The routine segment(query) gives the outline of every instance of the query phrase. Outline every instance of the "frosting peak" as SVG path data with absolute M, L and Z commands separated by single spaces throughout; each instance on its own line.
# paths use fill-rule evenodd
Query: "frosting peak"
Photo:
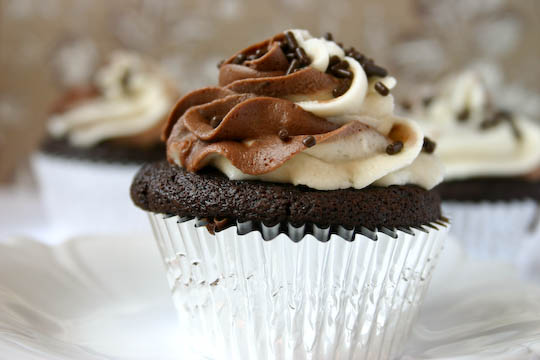
M 112 140 L 121 141 L 138 145 L 150 145 L 159 141 L 159 134 L 169 109 L 177 95 L 177 91 L 161 73 L 156 65 L 134 54 L 125 52 L 114 52 L 111 57 L 110 62 L 96 73 L 93 84 L 86 91 L 74 90 L 67 94 L 52 114 L 49 124 L 49 132 L 54 137 L 66 137 L 72 145 L 80 147 L 89 147 L 105 140 Z
M 348 187 L 361 188 L 374 184 L 383 186 L 410 183 L 431 188 L 442 179 L 442 171 L 435 158 L 431 155 L 419 156 L 422 149 L 423 133 L 412 121 L 393 116 L 393 98 L 389 92 L 395 85 L 395 79 L 387 76 L 386 71 L 353 48 L 346 50 L 330 39 L 314 38 L 306 30 L 290 30 L 239 51 L 220 65 L 219 87 L 208 87 L 191 92 L 178 102 L 172 112 L 163 135 L 167 142 L 167 153 L 170 161 L 191 171 L 196 171 L 207 165 L 217 167 L 231 179 L 250 179 L 306 185 L 319 190 L 329 190 Z M 424 168 L 412 165 L 421 157 Z

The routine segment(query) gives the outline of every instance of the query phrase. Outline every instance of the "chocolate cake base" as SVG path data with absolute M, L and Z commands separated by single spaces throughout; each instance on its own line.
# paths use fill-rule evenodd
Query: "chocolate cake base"
M 527 180 L 522 178 L 475 178 L 463 180 L 449 181 L 444 182 L 436 187 L 435 189 L 440 195 L 443 200 L 468 202 L 495 201 L 508 201 L 526 199 L 532 199 L 540 201 L 540 182 Z
M 189 217 L 226 219 L 238 221 L 258 221 L 270 226 L 280 223 L 291 223 L 296 226 L 309 223 L 321 226 L 340 225 L 351 228 L 362 226 L 371 229 L 382 227 L 393 228 L 424 225 L 441 219 L 439 194 L 434 191 L 428 191 L 414 185 L 382 187 L 368 187 L 364 189 L 349 189 L 326 191 L 321 191 L 302 186 L 254 181 L 238 181 L 230 180 L 218 171 L 210 168 L 197 173 L 188 172 L 165 161 L 144 165 L 136 176 L 131 187 L 131 197 L 136 205 L 147 211 Z
M 165 158 L 166 149 L 164 143 L 159 143 L 150 147 L 145 148 L 124 146 L 108 142 L 103 142 L 91 147 L 85 148 L 72 146 L 66 139 L 59 139 L 47 138 L 40 148 L 43 153 L 62 157 L 101 162 L 129 164 L 141 164 L 161 160 Z

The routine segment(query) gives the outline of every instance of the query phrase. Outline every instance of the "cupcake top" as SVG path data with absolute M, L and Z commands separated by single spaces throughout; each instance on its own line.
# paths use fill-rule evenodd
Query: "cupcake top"
M 112 54 L 109 62 L 95 74 L 92 85 L 86 87 L 70 90 L 56 105 L 49 120 L 48 129 L 52 138 L 65 139 L 74 147 L 86 148 L 94 146 L 104 141 L 114 141 L 120 144 L 136 146 L 149 146 L 159 142 L 162 128 L 171 107 L 178 96 L 177 90 L 166 78 L 156 64 L 133 53 L 119 51 Z
M 206 166 L 216 167 L 231 180 L 252 179 L 301 185 L 320 190 L 351 188 L 360 189 L 370 185 L 383 186 L 413 184 L 429 189 L 442 181 L 442 170 L 437 158 L 433 154 L 433 143 L 425 141 L 422 129 L 412 121 L 393 115 L 394 103 L 390 91 L 396 84 L 396 80 L 388 75 L 386 70 L 352 48 L 346 50 L 329 35 L 322 38 L 315 38 L 304 30 L 289 30 L 238 52 L 219 65 L 219 86 L 200 89 L 189 93 L 176 104 L 164 132 L 169 161 L 191 171 L 197 171 Z
M 452 76 L 441 81 L 432 95 L 407 104 L 409 114 L 419 122 L 428 136 L 437 142 L 437 152 L 446 167 L 446 180 L 456 180 L 483 177 L 509 177 L 520 176 L 531 177 L 540 167 L 540 126 L 519 114 L 505 109 L 498 108 L 479 74 L 469 70 Z

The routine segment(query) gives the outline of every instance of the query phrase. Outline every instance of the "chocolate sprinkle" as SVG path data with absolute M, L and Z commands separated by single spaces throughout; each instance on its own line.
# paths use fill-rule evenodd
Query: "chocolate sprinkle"
M 373 76 L 382 77 L 386 77 L 388 74 L 387 70 L 381 67 L 370 62 L 369 62 L 364 65 L 364 69 L 368 77 Z
M 406 100 L 405 100 L 403 101 L 402 101 L 400 105 L 401 105 L 401 107 L 405 110 L 411 110 L 412 108 L 412 103 L 410 101 Z
M 296 58 L 296 54 L 293 52 L 289 52 L 291 53 L 287 53 L 286 56 L 289 61 L 291 61 Z
M 467 107 L 466 107 L 458 114 L 457 119 L 461 122 L 465 122 L 469 119 L 470 115 L 470 109 Z
M 497 116 L 497 113 L 492 116 L 485 119 L 481 122 L 480 127 L 482 130 L 486 130 L 496 126 L 498 125 L 504 120 L 503 117 L 499 116 Z
M 121 80 L 121 84 L 122 88 L 125 93 L 129 93 L 129 85 L 131 81 L 132 75 L 130 70 L 128 69 L 126 69 L 122 75 Z
M 499 119 L 509 121 L 507 120 L 511 120 L 513 117 L 511 112 L 503 109 L 496 112 L 494 116 Z
M 514 136 L 516 139 L 521 140 L 522 138 L 522 134 L 520 130 L 517 126 L 517 125 L 513 118 L 509 121 L 509 122 L 511 126 Z
M 334 71 L 332 71 L 332 74 L 337 77 L 342 78 L 352 78 L 352 72 L 348 70 L 342 69 L 337 69 Z
M 309 65 L 310 63 L 310 59 L 303 48 L 299 47 L 298 46 L 295 50 L 296 55 L 299 60 L 301 65 Z
M 329 69 L 329 73 L 337 77 L 342 78 L 350 78 L 352 77 L 352 73 L 348 70 L 346 70 L 350 67 L 348 62 L 344 60 L 342 61 L 340 60 L 339 62 L 332 65 Z
M 429 154 L 431 154 L 435 151 L 436 147 L 437 144 L 429 138 L 428 137 L 424 137 L 423 145 L 422 150 L 425 152 Z
M 496 126 L 501 122 L 496 119 L 497 118 L 485 118 L 480 124 L 480 129 L 485 130 L 487 130 Z
M 294 50 L 298 47 L 298 43 L 294 35 L 291 31 L 289 31 L 285 33 L 285 36 L 287 44 L 290 50 Z
M 310 135 L 306 137 L 302 140 L 302 142 L 305 146 L 309 148 L 314 146 L 315 144 L 316 146 L 316 138 L 311 135 Z
M 387 96 L 390 92 L 390 91 L 387 86 L 383 83 L 379 81 L 375 83 L 374 88 L 379 94 L 383 96 Z
M 221 60 L 217 63 L 217 67 L 218 69 L 224 64 L 225 60 L 221 59 L 223 60 Z
M 427 96 L 422 99 L 422 103 L 424 107 L 428 107 L 432 102 L 434 100 L 434 96 Z
M 364 67 L 367 62 L 367 60 L 365 56 L 361 54 L 359 54 L 352 57 L 354 58 Z
M 289 66 L 289 67 L 286 72 L 286 75 L 288 75 L 294 72 L 294 70 L 298 67 L 299 63 L 299 62 L 296 58 L 292 60 Z
M 397 141 L 393 143 L 388 145 L 386 149 L 386 153 L 389 155 L 394 155 L 400 152 L 403 148 L 403 142 L 401 141 Z
M 521 139 L 522 135 L 520 130 L 514 120 L 512 113 L 506 110 L 499 110 L 490 118 L 485 119 L 480 125 L 481 130 L 486 130 L 495 127 L 503 122 L 507 122 L 511 127 L 513 133 L 516 139 Z
M 497 112 L 493 115 L 493 116 L 484 120 L 480 125 L 481 129 L 486 130 L 494 127 L 498 125 L 504 121 L 508 121 L 511 120 L 511 115 L 508 111 L 502 110 Z
M 235 64 L 239 64 L 243 63 L 246 59 L 246 56 L 243 54 L 239 54 L 233 59 L 232 63 Z
M 284 128 L 279 130 L 278 135 L 281 140 L 285 142 L 289 140 L 290 140 L 289 134 L 287 130 L 287 129 Z
M 350 57 L 352 57 L 356 60 L 363 66 L 366 64 L 368 59 L 362 54 L 353 47 L 351 47 L 346 51 L 346 55 Z
M 333 37 L 332 33 L 328 32 L 326 32 L 323 37 L 325 37 L 323 38 L 329 41 L 333 41 Z
M 210 124 L 213 128 L 217 128 L 221 122 L 222 120 L 219 116 L 215 115 L 210 119 Z
M 341 60 L 338 56 L 334 55 L 329 58 L 329 62 L 328 66 L 327 71 L 333 66 L 341 62 Z
M 339 86 L 333 89 L 332 94 L 334 97 L 335 98 L 340 96 L 346 93 L 348 89 L 349 89 L 352 82 L 352 80 L 348 78 L 346 78 L 341 81 Z
M 333 66 L 329 69 L 332 71 L 335 71 L 339 69 L 348 69 L 349 67 L 349 63 L 345 60 L 341 61 L 339 61 L 338 63 L 331 65 Z

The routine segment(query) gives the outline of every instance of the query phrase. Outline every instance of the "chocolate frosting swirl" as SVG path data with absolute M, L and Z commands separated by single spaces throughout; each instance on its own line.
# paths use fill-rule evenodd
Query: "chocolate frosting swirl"
M 380 186 L 409 183 L 431 188 L 442 180 L 442 170 L 434 157 L 421 154 L 424 133 L 413 121 L 393 116 L 393 98 L 390 92 L 396 81 L 369 59 L 352 48 L 347 50 L 330 40 L 313 37 L 305 30 L 291 30 L 237 52 L 220 66 L 219 86 L 207 87 L 189 93 L 178 102 L 171 113 L 163 133 L 169 161 L 190 171 L 197 171 L 208 165 L 216 167 L 231 179 L 240 180 L 251 179 L 304 185 L 320 190 L 330 190 L 352 187 L 358 189 L 374 184 Z
M 280 34 L 272 38 L 247 48 L 232 56 L 220 67 L 219 78 L 220 87 L 208 87 L 191 92 L 179 101 L 174 108 L 163 134 L 167 142 L 169 160 L 180 164 L 190 171 L 196 171 L 205 166 L 212 154 L 219 154 L 227 158 L 233 165 L 244 173 L 253 175 L 264 174 L 276 169 L 293 156 L 309 147 L 304 142 L 306 136 L 313 135 L 317 144 L 332 141 L 367 128 L 363 123 L 355 122 L 340 126 L 304 110 L 293 102 L 306 99 L 323 101 L 332 98 L 332 90 L 341 85 L 344 80 L 308 67 L 286 75 L 289 63 L 279 44 L 284 35 Z M 233 63 L 239 55 L 248 56 L 262 50 L 265 54 L 257 59 L 247 61 L 241 65 Z M 215 129 L 211 123 L 212 118 L 223 119 Z M 286 130 L 287 138 L 283 139 L 277 134 Z

